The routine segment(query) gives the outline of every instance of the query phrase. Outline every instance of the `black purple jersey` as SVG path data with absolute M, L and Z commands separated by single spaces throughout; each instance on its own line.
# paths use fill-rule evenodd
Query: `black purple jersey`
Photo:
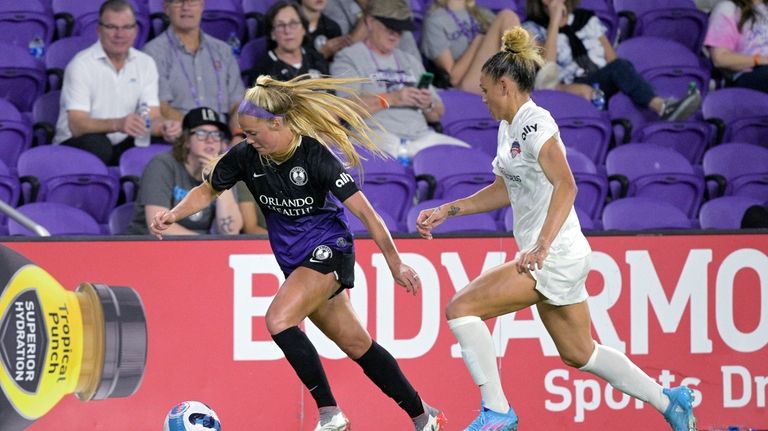
M 287 276 L 307 258 L 317 246 L 324 245 L 343 253 L 353 252 L 352 236 L 341 203 L 358 191 L 358 187 L 337 157 L 315 139 L 303 136 L 294 154 L 285 162 L 278 164 L 259 156 L 258 152 L 244 140 L 228 151 L 215 166 L 209 177 L 209 183 L 218 192 L 232 187 L 239 181 L 244 181 L 265 216 L 271 247 L 282 270 Z

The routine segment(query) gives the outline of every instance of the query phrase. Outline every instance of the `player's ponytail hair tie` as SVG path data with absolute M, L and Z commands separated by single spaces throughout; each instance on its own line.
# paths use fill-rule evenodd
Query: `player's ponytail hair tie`
M 239 115 L 245 115 L 263 119 L 270 119 L 278 116 L 253 103 L 247 100 L 243 100 L 240 104 L 237 111 Z

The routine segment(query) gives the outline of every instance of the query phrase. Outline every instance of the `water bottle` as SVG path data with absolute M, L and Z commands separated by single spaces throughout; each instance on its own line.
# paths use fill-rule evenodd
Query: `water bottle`
M 408 168 L 411 164 L 411 159 L 410 154 L 408 148 L 408 143 L 406 138 L 401 137 L 397 155 L 397 161 L 404 167 Z
M 600 88 L 599 83 L 593 83 L 591 88 L 593 88 L 591 101 L 595 107 L 600 110 L 605 110 L 605 96 L 604 92 Z
M 695 81 L 691 81 L 688 86 L 687 94 L 691 95 L 694 94 L 699 93 L 699 90 L 697 85 Z
M 141 299 L 136 291 L 130 288 L 83 282 L 73 291 L 66 289 L 50 274 L 23 256 L 0 244 L 0 353 L 0 395 L 3 405 L 0 409 L 0 429 L 4 431 L 22 431 L 49 412 L 66 396 L 73 394 L 82 401 L 100 400 L 117 397 L 129 397 L 139 388 L 144 372 L 147 354 L 147 332 L 146 319 Z
M 28 47 L 30 55 L 36 59 L 42 60 L 44 55 L 45 49 L 45 41 L 39 36 L 35 36 L 29 43 Z
M 148 104 L 145 102 L 141 102 L 138 108 L 137 113 L 142 119 L 146 128 L 146 132 L 140 136 L 136 137 L 134 143 L 136 147 L 147 147 L 150 145 L 151 133 L 151 125 L 150 110 Z
M 234 32 L 231 32 L 226 42 L 231 46 L 232 53 L 235 58 L 239 58 L 241 53 L 241 41 Z

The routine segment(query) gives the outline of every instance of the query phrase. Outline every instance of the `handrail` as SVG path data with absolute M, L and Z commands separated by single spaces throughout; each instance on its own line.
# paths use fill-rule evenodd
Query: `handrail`
M 0 212 L 2 212 L 40 237 L 50 237 L 51 235 L 46 228 L 32 220 L 1 200 L 0 201 Z

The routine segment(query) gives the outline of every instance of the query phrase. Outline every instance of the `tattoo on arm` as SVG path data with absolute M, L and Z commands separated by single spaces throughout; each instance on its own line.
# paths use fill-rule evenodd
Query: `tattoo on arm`
M 452 205 L 452 207 L 451 205 L 448 212 L 448 216 L 453 216 L 457 215 L 460 211 L 460 208 Z
M 229 233 L 233 233 L 232 227 L 233 221 L 233 217 L 231 216 L 226 216 L 218 221 L 219 227 L 219 232 L 228 234 Z

